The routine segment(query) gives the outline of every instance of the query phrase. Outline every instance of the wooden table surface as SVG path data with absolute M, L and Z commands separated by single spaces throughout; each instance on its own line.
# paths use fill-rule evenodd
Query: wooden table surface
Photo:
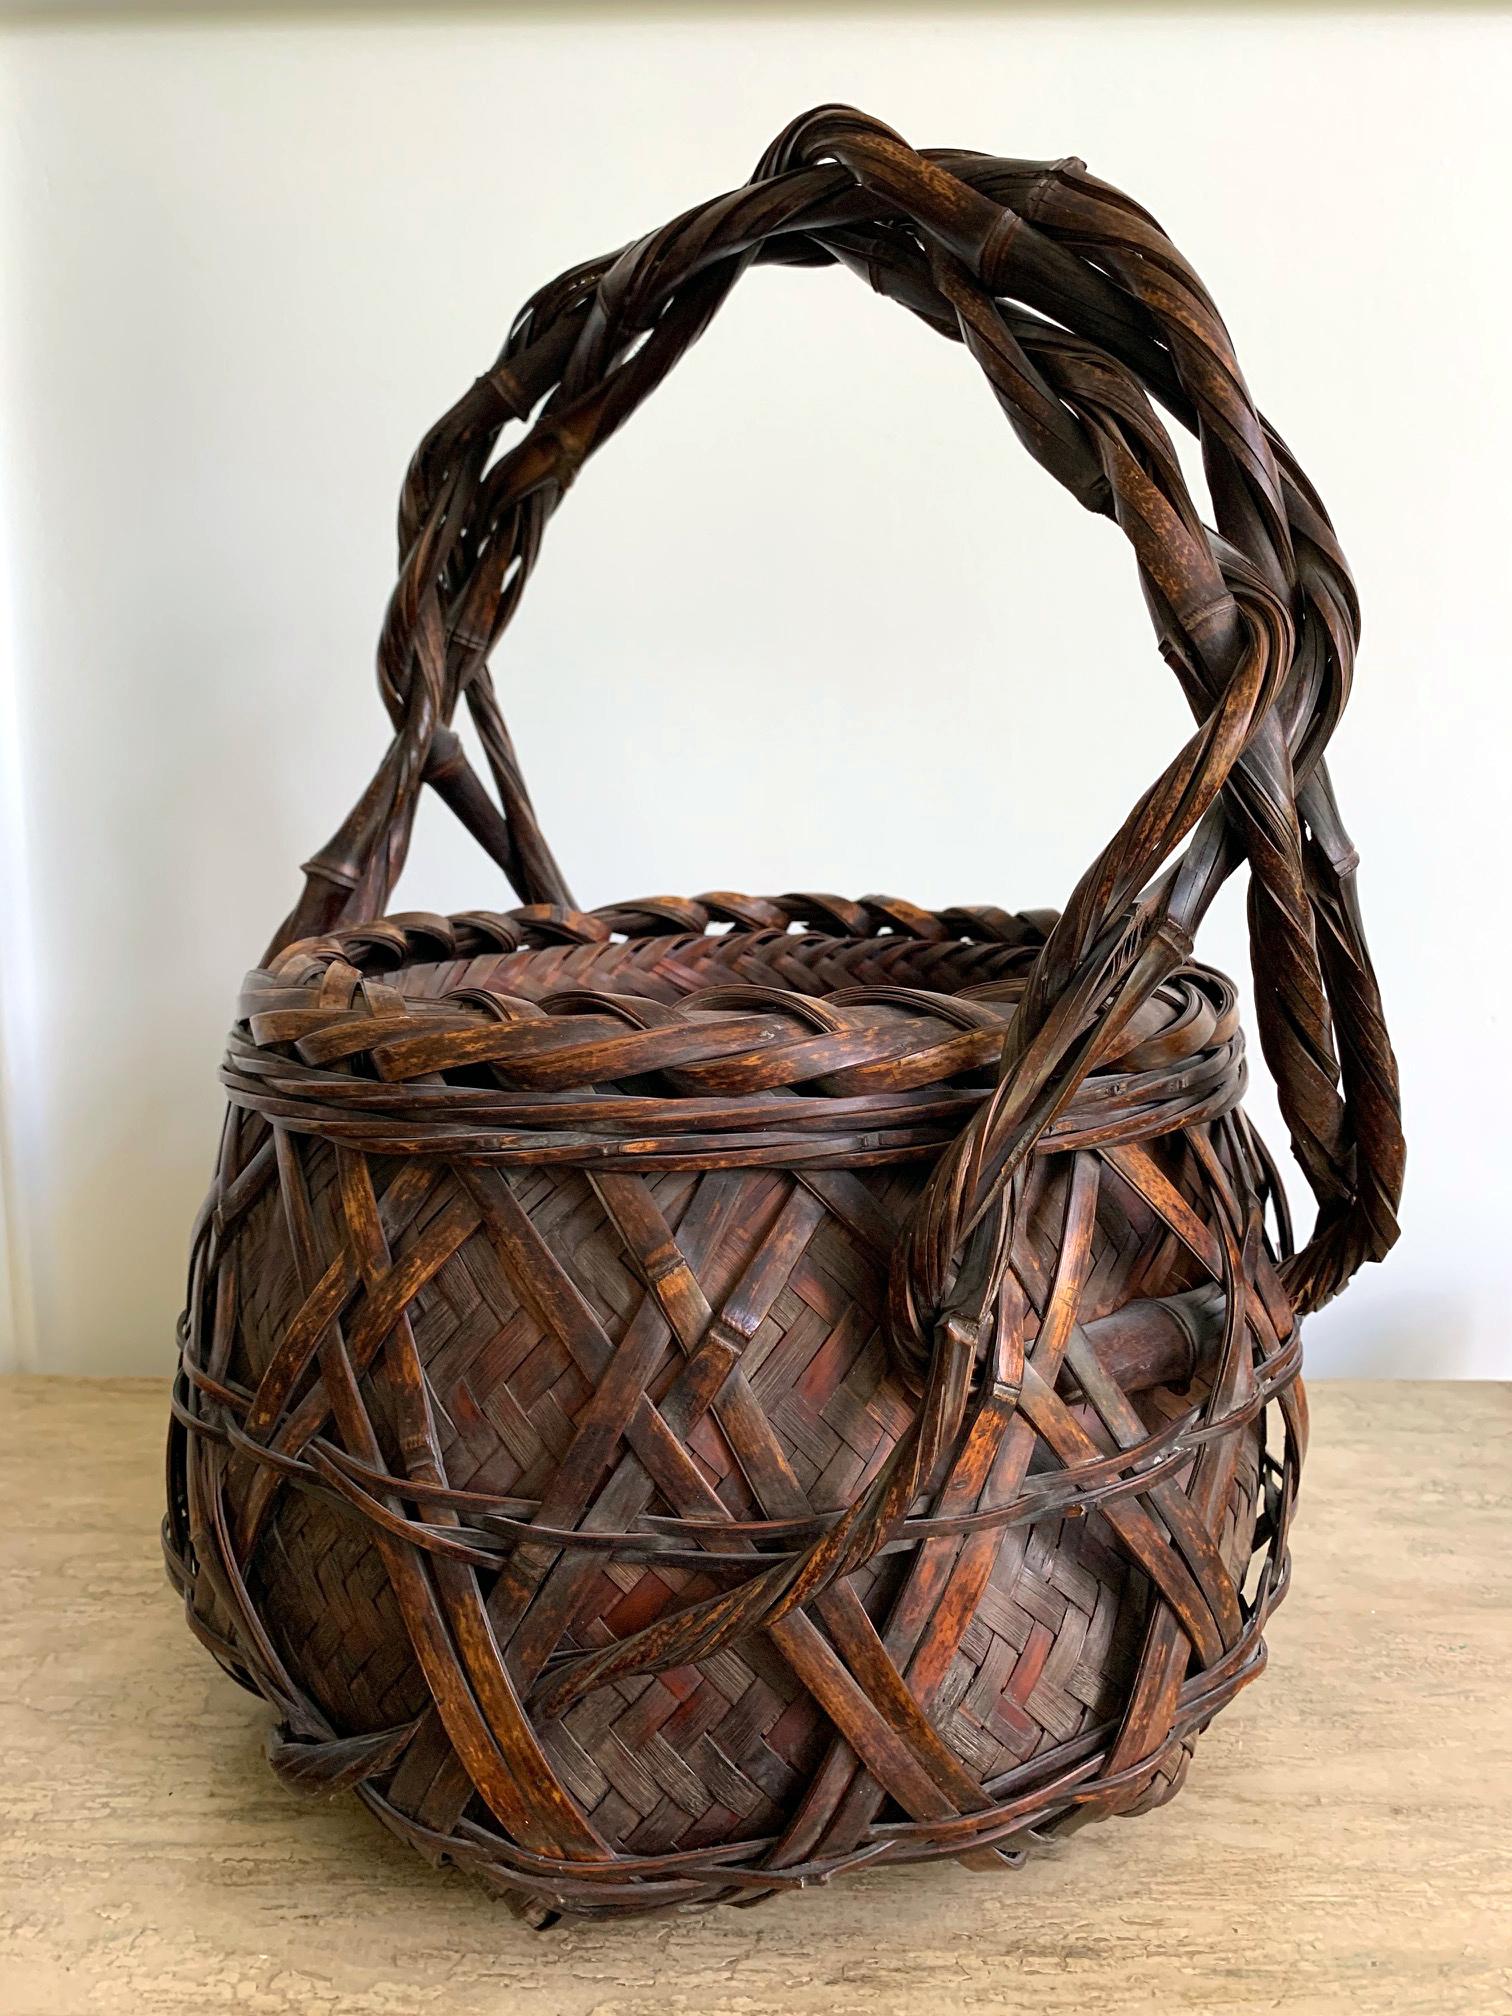
M 279 1787 L 260 1757 L 267 1710 L 222 1675 L 186 1632 L 157 1553 L 165 1390 L 152 1381 L 0 1381 L 0 2010 L 7 2016 L 201 2016 L 226 2009 L 256 2016 L 476 2016 L 780 2016 L 932 2016 L 933 2011 L 1134 2012 L 1491 2012 L 1512 2008 L 1512 1386 L 1323 1384 L 1313 1387 L 1314 1439 L 1296 1530 L 1294 1590 L 1271 1625 L 1271 1669 L 1213 1725 L 1179 1799 L 1148 1817 L 1089 1828 L 1020 1872 L 987 1876 L 946 1864 L 876 1873 L 749 1911 L 531 1934 L 458 1875 L 433 1873 L 348 1798 L 308 1803 Z

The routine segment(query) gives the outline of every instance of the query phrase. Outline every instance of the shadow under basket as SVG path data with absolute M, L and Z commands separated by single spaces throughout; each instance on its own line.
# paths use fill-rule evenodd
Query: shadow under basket
M 1198 1730 L 1262 1668 L 1306 1438 L 1298 1320 L 1392 1242 L 1403 1165 L 1394 1068 L 1322 754 L 1347 690 L 1357 624 L 1348 576 L 1317 498 L 1251 405 L 1212 303 L 1149 218 L 1082 169 L 913 150 L 872 120 L 829 107 L 781 135 L 748 185 L 626 251 L 575 269 L 526 306 L 500 359 L 420 446 L 401 501 L 401 572 L 379 659 L 395 742 L 242 994 L 222 1076 L 230 1099 L 216 1179 L 195 1230 L 170 1437 L 166 1556 L 196 1635 L 277 1713 L 268 1753 L 287 1784 L 357 1796 L 427 1857 L 467 1868 L 533 1921 L 754 1901 L 848 1871 L 944 1856 L 995 1867 L 1099 1814 L 1144 1812 L 1179 1786 Z M 1057 913 L 717 893 L 580 910 L 537 827 L 486 668 L 569 477 L 696 337 L 747 263 L 849 264 L 972 354 L 1032 452 L 1134 543 L 1147 598 L 1198 725 Z M 1245 1063 L 1232 983 L 1191 958 L 1196 923 L 1235 868 L 1248 866 L 1260 1036 L 1319 1219 L 1296 1252 L 1276 1171 L 1241 1108 Z M 383 915 L 425 783 L 458 812 L 523 898 L 507 912 Z M 1202 436 L 1218 531 L 1203 529 L 1150 396 Z M 490 797 L 449 723 L 464 695 L 495 782 Z

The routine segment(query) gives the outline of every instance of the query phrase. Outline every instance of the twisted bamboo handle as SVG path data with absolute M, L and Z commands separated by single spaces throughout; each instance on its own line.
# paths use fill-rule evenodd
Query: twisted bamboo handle
M 1359 623 L 1351 581 L 1327 517 L 1301 471 L 1252 405 L 1222 322 L 1199 280 L 1148 215 L 1073 160 L 1044 165 L 949 151 L 916 152 L 884 125 L 843 107 L 801 117 L 767 150 L 752 180 L 621 251 L 571 270 L 527 303 L 496 362 L 422 441 L 409 471 L 398 514 L 401 570 L 379 643 L 379 681 L 396 736 L 372 783 L 330 844 L 307 865 L 305 891 L 273 947 L 381 913 L 405 856 L 421 783 L 439 790 L 530 904 L 569 904 L 570 892 L 536 822 L 486 664 L 519 602 L 547 522 L 581 465 L 630 415 L 700 334 L 750 263 L 846 264 L 975 357 L 1018 438 L 1090 511 L 1114 518 L 1132 544 L 1159 643 L 1193 710 L 1197 729 L 1084 874 L 1037 960 L 993 1096 L 940 1161 L 894 1262 L 890 1307 L 893 1346 L 927 1392 L 912 1452 L 825 1542 L 827 1559 L 800 1578 L 838 1573 L 928 1466 L 962 1400 L 962 1365 L 984 1350 L 1011 1230 L 1016 1171 L 1132 1014 L 1189 954 L 1194 933 L 1224 880 L 1245 861 L 1260 1036 L 1296 1153 L 1320 1206 L 1314 1234 L 1284 1271 L 1297 1310 L 1313 1309 L 1394 1242 L 1403 1160 L 1395 1066 L 1354 896 L 1355 855 L 1338 817 L 1322 754 L 1347 698 Z M 1217 528 L 1202 525 L 1152 397 L 1199 437 Z M 473 772 L 449 723 L 464 694 L 488 760 L 498 804 Z M 502 428 L 530 422 L 515 446 L 491 461 Z

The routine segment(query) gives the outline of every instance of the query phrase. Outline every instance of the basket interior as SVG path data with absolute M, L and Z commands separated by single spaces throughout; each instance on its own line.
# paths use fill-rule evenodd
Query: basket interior
M 714 933 L 617 939 L 605 944 L 536 946 L 449 959 L 418 959 L 383 976 L 409 1000 L 435 1000 L 466 990 L 497 992 L 535 1001 L 568 989 L 598 989 L 674 1004 L 713 987 L 741 981 L 819 1000 L 858 987 L 897 987 L 949 995 L 982 996 L 1009 1001 L 1016 998 L 1037 948 L 948 940 L 932 944 L 893 936 L 842 938 L 815 932 L 744 932 L 733 929 Z
M 1025 930 L 1008 942 L 942 935 L 931 939 L 892 931 L 857 936 L 806 928 L 743 929 L 737 924 L 713 929 L 540 942 L 474 949 L 478 935 L 508 920 L 478 911 L 454 919 L 396 917 L 342 936 L 341 956 L 415 1005 L 474 1003 L 487 996 L 566 1007 L 568 996 L 616 996 L 698 1008 L 732 1005 L 731 988 L 767 990 L 794 1002 L 844 1000 L 886 1010 L 956 998 L 989 1006 L 993 1023 L 1008 1024 L 1043 940 L 1043 929 Z M 1171 1061 L 1173 1041 L 1188 1056 L 1233 1032 L 1237 991 L 1224 975 L 1195 963 L 1168 981 L 1136 1014 L 1106 1062 L 1127 1069 Z M 443 945 L 456 956 L 425 956 Z M 1053 913 L 1029 913 L 1037 925 Z M 587 998 L 572 1005 L 590 1010 Z

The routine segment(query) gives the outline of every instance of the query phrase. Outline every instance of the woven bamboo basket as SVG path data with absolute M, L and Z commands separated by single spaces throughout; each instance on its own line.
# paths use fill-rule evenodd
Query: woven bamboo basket
M 1209 296 L 1150 216 L 1073 160 L 1044 164 L 911 147 L 869 117 L 825 107 L 782 133 L 747 185 L 556 281 L 527 303 L 497 360 L 420 444 L 400 501 L 400 573 L 379 650 L 393 745 L 242 994 L 222 1076 L 229 1098 L 217 1174 L 195 1231 L 169 1449 L 168 1561 L 196 1636 L 277 1710 L 269 1756 L 290 1786 L 356 1795 L 431 1860 L 465 1866 L 533 1921 L 757 1900 L 851 1870 L 944 1856 L 995 1867 L 1097 1815 L 1146 1811 L 1179 1786 L 1197 1731 L 1262 1668 L 1306 1439 L 1298 1322 L 1392 1244 L 1403 1163 L 1395 1071 L 1324 754 L 1351 682 L 1357 603 L 1329 519 L 1290 453 L 1256 411 Z M 579 910 L 537 825 L 487 669 L 568 483 L 697 338 L 748 265 L 846 266 L 970 354 L 1029 453 L 1132 542 L 1145 601 L 1197 727 L 1056 912 L 723 892 Z M 1245 1069 L 1232 985 L 1192 959 L 1193 933 L 1228 875 L 1247 867 L 1259 1038 L 1318 1219 L 1295 1249 L 1279 1179 L 1240 1105 Z M 425 784 L 449 804 L 514 886 L 513 910 L 384 915 Z M 1216 531 L 1196 511 L 1156 404 L 1199 438 Z M 450 724 L 464 697 L 493 778 L 491 796 Z

